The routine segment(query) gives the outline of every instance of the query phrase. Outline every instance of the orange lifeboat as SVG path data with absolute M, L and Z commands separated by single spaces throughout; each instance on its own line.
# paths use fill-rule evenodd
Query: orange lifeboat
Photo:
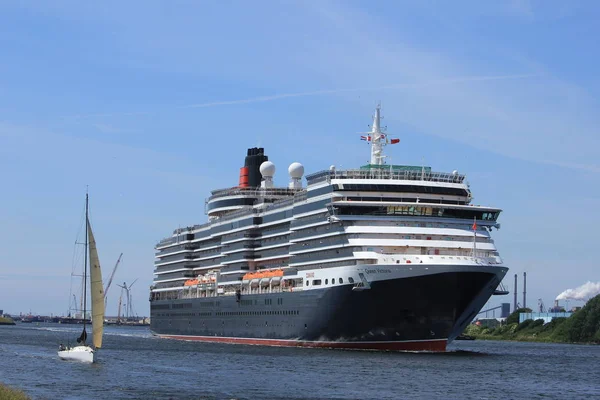
M 184 286 L 193 286 L 198 284 L 198 279 L 190 279 L 185 281 Z
M 281 277 L 283 276 L 283 270 L 279 269 L 275 269 L 277 270 L 262 270 L 255 272 L 251 272 L 247 273 L 243 276 L 243 280 L 260 279 L 264 278 Z

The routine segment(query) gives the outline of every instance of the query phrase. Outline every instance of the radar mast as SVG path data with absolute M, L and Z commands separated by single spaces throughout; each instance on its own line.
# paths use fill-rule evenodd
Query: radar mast
M 371 129 L 371 132 L 366 133 L 366 136 L 361 136 L 361 140 L 366 140 L 371 146 L 371 154 L 370 165 L 383 165 L 386 164 L 384 160 L 386 156 L 383 153 L 383 149 L 385 145 L 399 143 L 400 139 L 388 139 L 387 134 L 381 130 L 381 106 L 379 103 L 376 108 Z

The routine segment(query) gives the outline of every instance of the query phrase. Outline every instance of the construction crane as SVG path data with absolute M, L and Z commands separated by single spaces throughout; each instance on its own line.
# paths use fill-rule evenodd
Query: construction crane
M 117 324 L 121 324 L 121 315 L 122 297 L 122 291 L 121 294 L 119 298 L 118 307 Z
M 73 298 L 73 304 L 72 308 L 71 307 L 71 305 L 69 305 L 69 308 L 68 317 L 71 318 L 71 310 L 72 309 L 75 311 L 75 314 L 77 314 L 77 302 L 76 295 L 74 294 L 72 294 Z M 74 315 L 73 317 L 75 317 Z
M 138 279 L 137 278 L 128 286 L 126 282 L 123 282 L 123 285 L 116 285 L 122 288 L 120 297 L 119 302 L 118 318 L 120 321 L 121 311 L 121 307 L 123 295 L 123 291 L 125 291 L 126 302 L 125 305 L 125 320 L 128 321 L 133 315 L 133 311 L 132 300 L 130 290 L 133 285 Z
M 542 299 L 538 299 L 538 304 L 539 312 L 542 313 L 546 312 L 545 306 Z
M 112 271 L 108 281 L 105 290 L 104 288 L 104 293 L 105 307 L 106 309 L 107 297 L 107 293 L 110 287 L 114 277 L 115 273 L 120 262 L 122 257 L 123 253 L 121 253 Z

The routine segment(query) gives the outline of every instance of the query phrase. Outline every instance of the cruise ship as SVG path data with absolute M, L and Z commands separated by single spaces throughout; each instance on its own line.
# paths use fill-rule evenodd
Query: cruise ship
M 472 204 L 472 193 L 464 175 L 458 172 L 434 172 L 430 167 L 385 164 L 384 148 L 399 143 L 380 128 L 380 110 L 377 106 L 370 132 L 360 135 L 370 148 L 370 163 L 356 169 L 330 169 L 304 176 L 304 167 L 296 161 L 289 166 L 290 183 L 284 187 L 275 187 L 273 180 L 275 169 L 262 148 L 249 148 L 236 186 L 212 191 L 204 206 L 209 222 L 178 229 L 157 244 L 153 284 L 150 289 L 151 327 L 153 334 L 166 338 L 212 342 L 262 345 L 410 351 L 445 351 L 447 344 L 459 336 L 498 288 L 507 271 L 491 237 L 492 229 L 500 229 L 498 208 Z

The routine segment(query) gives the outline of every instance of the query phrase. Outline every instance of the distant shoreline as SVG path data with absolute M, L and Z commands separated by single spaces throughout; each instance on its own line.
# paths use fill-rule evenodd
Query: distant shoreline
M 487 326 L 472 324 L 466 328 L 464 334 L 480 340 L 495 340 L 573 344 L 600 345 L 600 294 L 588 301 L 584 307 L 576 311 L 569 317 L 556 317 L 547 323 L 544 319 L 528 319 L 519 323 L 519 315 L 530 313 L 531 309 L 518 309 L 509 316 L 504 323 L 494 326 Z
M 0 318 L 0 325 L 15 325 L 15 322 L 11 318 L 1 317 Z

